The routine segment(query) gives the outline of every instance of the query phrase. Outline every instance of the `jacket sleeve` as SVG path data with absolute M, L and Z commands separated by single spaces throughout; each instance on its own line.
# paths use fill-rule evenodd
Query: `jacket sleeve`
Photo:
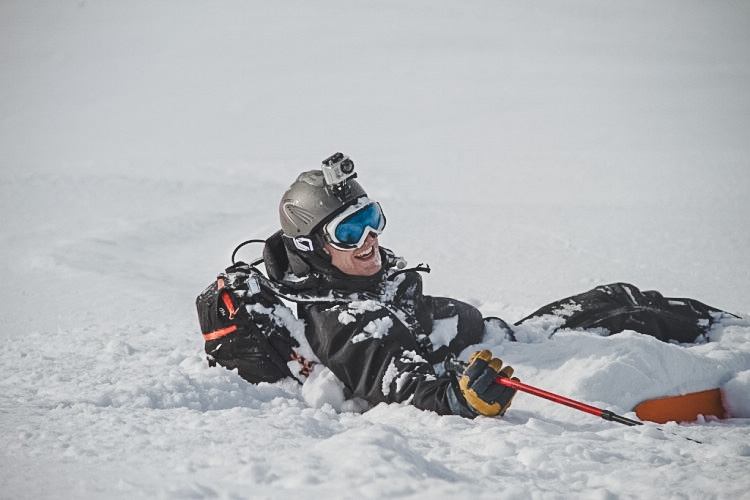
M 414 336 L 399 318 L 387 309 L 371 301 L 364 301 L 345 304 L 313 304 L 304 306 L 301 313 L 306 325 L 306 336 L 317 356 L 345 385 L 352 395 L 367 400 L 370 404 L 401 402 L 407 401 L 421 409 L 434 411 L 440 414 L 457 414 L 469 417 L 476 415 L 463 398 L 454 375 L 450 373 L 437 377 L 428 361 L 422 356 Z

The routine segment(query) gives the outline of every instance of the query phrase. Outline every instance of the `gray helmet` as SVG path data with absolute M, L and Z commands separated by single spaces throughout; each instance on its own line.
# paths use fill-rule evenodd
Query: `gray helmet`
M 301 236 L 310 237 L 321 225 L 329 220 L 336 214 L 354 202 L 361 197 L 367 197 L 366 193 L 359 183 L 352 179 L 347 180 L 344 186 L 333 187 L 326 184 L 323 171 L 319 170 L 313 170 L 302 173 L 284 194 L 280 202 L 279 211 L 282 230 L 285 235 L 293 238 Z

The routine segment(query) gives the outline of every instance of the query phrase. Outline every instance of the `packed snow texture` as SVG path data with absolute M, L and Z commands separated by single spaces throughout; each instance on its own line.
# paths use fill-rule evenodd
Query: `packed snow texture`
M 749 498 L 750 449 L 750 4 L 737 0 L 534 1 L 223 1 L 7 0 L 0 3 L 0 268 L 3 347 L 0 360 L 0 498 L 632 498 Z M 369 196 L 380 201 L 389 220 L 380 242 L 415 264 L 430 263 L 424 291 L 473 303 L 485 314 L 514 322 L 543 305 L 605 283 L 624 281 L 674 297 L 692 297 L 741 316 L 718 324 L 705 345 L 670 345 L 630 331 L 607 338 L 596 332 L 562 331 L 549 338 L 542 323 L 519 329 L 516 344 L 493 335 L 482 344 L 515 368 L 524 382 L 634 418 L 633 407 L 642 400 L 721 386 L 731 419 L 626 427 L 522 393 L 504 418 L 443 417 L 405 405 L 366 406 L 344 398 L 340 381 L 319 365 L 305 383 L 248 384 L 232 371 L 207 367 L 193 299 L 227 264 L 236 243 L 276 232 L 278 198 L 297 175 L 338 150 L 351 155 Z M 256 245 L 239 252 L 246 261 L 260 254 Z M 372 336 L 387 334 L 387 325 L 373 325 Z

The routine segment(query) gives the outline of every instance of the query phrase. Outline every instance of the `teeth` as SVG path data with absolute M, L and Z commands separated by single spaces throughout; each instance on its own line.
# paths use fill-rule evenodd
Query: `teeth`
M 373 253 L 374 249 L 373 247 L 370 247 L 368 250 L 362 253 L 357 255 L 358 258 L 366 258 L 370 256 Z

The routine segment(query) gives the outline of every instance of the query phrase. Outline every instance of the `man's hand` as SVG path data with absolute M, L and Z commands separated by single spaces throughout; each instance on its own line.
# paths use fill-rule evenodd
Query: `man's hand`
M 466 401 L 479 413 L 486 416 L 502 416 L 510 405 L 517 391 L 496 383 L 494 379 L 498 376 L 512 377 L 514 369 L 509 366 L 502 368 L 502 360 L 492 357 L 492 353 L 488 349 L 474 353 L 469 360 L 469 364 L 459 380 L 459 385 Z

